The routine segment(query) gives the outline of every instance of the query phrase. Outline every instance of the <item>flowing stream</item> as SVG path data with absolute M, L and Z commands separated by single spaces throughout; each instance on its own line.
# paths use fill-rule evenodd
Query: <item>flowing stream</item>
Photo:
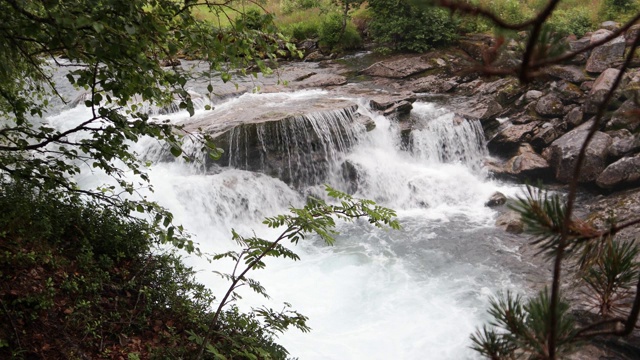
M 278 142 L 285 153 L 280 166 L 291 186 L 277 178 L 243 166 L 240 129 L 231 134 L 233 140 L 226 149 L 232 166 L 207 168 L 179 161 L 155 163 L 149 172 L 155 192 L 149 195 L 173 212 L 177 221 L 191 231 L 203 251 L 213 253 L 233 248 L 229 233 L 232 228 L 247 236 L 253 231 L 263 238 L 274 238 L 279 231 L 267 229 L 260 222 L 264 217 L 286 212 L 289 206 L 301 206 L 308 194 L 322 195 L 323 182 L 397 210 L 402 227 L 401 231 L 379 230 L 360 222 L 338 224 L 339 233 L 335 246 L 328 246 L 312 236 L 293 248 L 301 256 L 301 261 L 269 260 L 265 270 L 254 271 L 250 276 L 263 284 L 272 298 L 267 300 L 244 289 L 237 304 L 242 310 L 265 304 L 276 309 L 286 302 L 310 318 L 311 334 L 290 330 L 278 339 L 294 357 L 301 359 L 475 359 L 468 336 L 487 320 L 488 298 L 501 289 L 523 289 L 523 279 L 515 275 L 520 267 L 527 266 L 519 259 L 517 246 L 502 240 L 503 232 L 494 228 L 496 213 L 483 204 L 497 190 L 510 195 L 518 188 L 487 180 L 481 165 L 486 149 L 480 125 L 471 121 L 456 122 L 452 113 L 437 105 L 424 102 L 415 103 L 410 118 L 416 128 L 408 138 L 404 137 L 397 122 L 372 112 L 364 100 L 352 99 L 358 106 L 354 113 L 372 118 L 376 128 L 368 133 L 363 125 L 352 121 L 354 114 L 315 114 L 280 123 L 279 129 L 258 130 L 263 155 L 269 157 L 268 142 Z M 301 101 L 305 99 L 331 96 L 325 91 L 299 91 L 285 94 L 248 94 L 228 101 L 227 109 Z M 231 271 L 231 263 L 210 264 L 199 258 L 187 258 L 187 262 L 200 270 L 199 279 L 218 291 L 226 290 L 225 283 L 211 271 Z M 49 118 L 50 122 L 64 129 L 87 116 L 87 109 L 80 105 Z M 157 141 L 143 140 L 134 146 L 137 153 L 151 157 L 157 149 Z M 77 179 L 82 186 L 94 186 L 105 180 L 98 174 L 87 172 Z M 182 113 L 168 115 L 174 122 L 195 121 L 210 113 L 200 109 L 193 119 Z M 311 157 L 309 143 L 311 136 L 322 147 Z M 225 111 L 225 104 L 219 104 L 214 112 Z

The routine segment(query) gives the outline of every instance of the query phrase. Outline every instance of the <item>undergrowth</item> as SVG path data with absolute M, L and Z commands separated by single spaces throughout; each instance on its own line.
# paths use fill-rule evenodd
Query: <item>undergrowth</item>
M 227 358 L 262 358 L 285 359 L 287 354 L 285 349 L 273 342 L 273 335 L 251 315 L 230 307 L 223 312 L 216 329 L 208 329 L 212 316 L 210 306 L 213 300 L 212 292 L 194 280 L 194 271 L 185 266 L 177 255 L 157 249 L 148 234 L 145 222 L 127 217 L 103 206 L 71 198 L 61 199 L 54 194 L 40 193 L 36 190 L 14 185 L 7 185 L 0 189 L 0 277 L 0 358 L 5 359 L 94 359 L 129 358 L 152 359 L 193 358 L 199 346 L 194 339 L 210 330 L 214 335 L 211 340 L 220 355 Z

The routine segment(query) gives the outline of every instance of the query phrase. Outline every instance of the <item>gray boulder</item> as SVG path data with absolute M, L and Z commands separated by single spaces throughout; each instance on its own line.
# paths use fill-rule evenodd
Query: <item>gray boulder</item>
M 533 147 L 540 150 L 545 148 L 562 135 L 566 132 L 566 124 L 560 119 L 553 119 L 549 121 L 542 124 L 534 130 L 530 142 Z
M 584 97 L 584 92 L 580 88 L 580 87 L 568 81 L 562 80 L 557 83 L 554 89 L 558 96 L 558 97 L 567 102 L 578 103 L 582 102 Z
M 491 151 L 503 153 L 517 149 L 522 142 L 528 142 L 532 137 L 535 129 L 542 123 L 538 121 L 533 121 L 528 123 L 520 125 L 512 125 L 507 127 L 494 136 L 488 143 L 488 147 Z
M 376 63 L 361 71 L 361 73 L 371 76 L 380 77 L 399 79 L 424 72 L 424 71 L 432 69 L 439 66 L 435 61 L 431 61 L 420 57 L 406 57 L 395 60 L 381 61 Z
M 541 156 L 537 154 L 529 144 L 522 144 L 518 150 L 518 154 L 507 161 L 504 167 L 505 172 L 518 178 L 524 180 L 532 178 L 538 179 L 547 176 L 550 169 L 548 162 Z
M 613 113 L 611 119 L 607 124 L 606 129 L 609 130 L 626 129 L 632 132 L 636 131 L 640 126 L 640 117 L 639 119 L 640 108 L 635 102 L 634 100 L 627 100 Z
M 535 109 L 538 114 L 542 116 L 549 117 L 563 116 L 566 112 L 564 106 L 560 98 L 553 94 L 548 94 L 538 100 Z
M 590 123 L 587 123 L 567 133 L 553 142 L 542 154 L 553 168 L 557 180 L 564 183 L 570 182 L 572 178 L 580 150 L 589 132 Z M 594 181 L 597 177 L 605 168 L 607 164 L 607 159 L 612 141 L 610 136 L 602 132 L 597 131 L 594 135 L 586 151 L 586 156 L 578 180 L 581 183 L 586 183 Z
M 577 66 L 571 65 L 554 65 L 556 66 L 551 66 L 545 70 L 547 74 L 556 78 L 568 81 L 572 83 L 578 84 L 583 82 L 587 80 L 587 76 L 584 72 L 583 68 Z
M 583 123 L 584 119 L 584 113 L 580 107 L 578 106 L 577 106 L 573 108 L 564 116 L 564 121 L 568 128 L 571 129 L 576 127 Z
M 608 68 L 597 77 L 589 93 L 585 108 L 587 113 L 596 113 L 598 108 L 604 100 L 607 94 L 611 89 L 620 71 L 613 68 Z M 618 97 L 615 93 L 613 100 Z
M 637 184 L 640 180 L 640 156 L 633 157 L 629 157 L 623 158 L 611 164 L 597 177 L 596 183 L 600 188 L 611 190 L 626 187 Z
M 587 61 L 586 70 L 589 72 L 599 73 L 609 68 L 622 61 L 625 48 L 625 41 L 624 36 L 620 36 L 592 50 L 592 52 Z M 591 44 L 593 44 L 604 39 L 612 34 L 611 31 L 604 29 L 600 29 L 591 36 Z
M 601 22 L 600 28 L 608 30 L 613 32 L 614 31 L 618 30 L 620 28 L 620 24 L 614 21 L 606 21 L 602 23 Z
M 610 151 L 610 156 L 617 159 L 629 154 L 635 153 L 640 151 L 640 136 L 632 134 L 628 129 L 624 129 L 608 132 L 606 133 L 611 136 L 613 140 Z
M 458 85 L 456 82 L 450 79 L 442 79 L 434 75 L 430 75 L 428 76 L 419 78 L 411 81 L 406 84 L 405 88 L 415 93 L 445 93 L 455 89 Z
M 573 40 L 568 42 L 569 46 L 569 51 L 574 52 L 579 51 L 587 47 L 591 43 L 590 37 L 586 36 L 577 40 Z M 586 63 L 590 54 L 590 51 L 586 51 L 588 52 L 581 53 L 572 58 L 571 61 L 574 64 L 582 65 Z

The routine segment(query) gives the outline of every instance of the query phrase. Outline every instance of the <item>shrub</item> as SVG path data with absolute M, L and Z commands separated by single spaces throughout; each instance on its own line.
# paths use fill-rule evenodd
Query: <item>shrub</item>
M 553 13 L 553 15 L 547 24 L 548 24 L 551 30 L 555 33 L 562 36 L 567 36 L 572 34 L 581 37 L 593 28 L 593 23 L 588 9 L 582 8 L 573 8 L 575 9 L 562 10 L 558 10 Z
M 431 7 L 419 8 L 403 1 L 391 0 L 372 0 L 368 3 L 374 16 L 370 24 L 371 35 L 378 43 L 393 47 L 396 50 L 418 52 L 424 52 L 434 47 L 448 44 L 457 38 L 457 23 L 447 10 Z
M 620 21 L 624 21 L 628 20 L 637 13 L 640 9 L 640 5 L 637 0 L 606 0 L 602 2 L 599 13 L 601 21 L 613 20 Z
M 348 23 L 343 33 L 343 18 L 341 14 L 337 13 L 331 13 L 323 19 L 320 25 L 319 32 L 319 42 L 320 46 L 333 50 L 349 50 L 357 48 L 361 46 L 362 40 L 352 23 Z
M 301 41 L 307 39 L 313 39 L 319 37 L 319 29 L 320 25 L 319 21 L 304 21 L 302 22 L 294 23 L 289 26 L 283 31 L 288 35 L 295 41 Z
M 494 1 L 490 2 L 489 9 L 495 14 L 508 23 L 514 24 L 523 22 L 533 17 L 533 12 L 524 4 L 519 0 L 505 0 L 501 1 Z
M 273 15 L 268 13 L 264 13 L 260 10 L 255 8 L 250 8 L 240 17 L 235 20 L 235 24 L 236 28 L 242 29 L 259 30 L 263 30 L 267 28 L 273 21 Z

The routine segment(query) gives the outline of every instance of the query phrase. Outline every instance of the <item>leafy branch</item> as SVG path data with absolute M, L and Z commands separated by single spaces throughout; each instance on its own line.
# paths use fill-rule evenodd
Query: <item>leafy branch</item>
M 233 239 L 243 249 L 215 255 L 212 259 L 230 258 L 236 263 L 231 274 L 217 274 L 232 282 L 220 302 L 211 321 L 210 329 L 216 329 L 224 307 L 240 297 L 236 292 L 239 287 L 247 285 L 258 294 L 269 297 L 260 283 L 245 276 L 249 271 L 266 267 L 264 257 L 286 258 L 296 261 L 300 257 L 280 243 L 285 240 L 295 244 L 311 234 L 318 236 L 328 245 L 334 244 L 336 234 L 336 218 L 345 221 L 351 221 L 362 218 L 375 227 L 384 228 L 399 229 L 400 225 L 393 210 L 380 206 L 370 200 L 354 198 L 347 194 L 326 186 L 327 194 L 339 203 L 330 204 L 320 199 L 310 197 L 303 208 L 290 208 L 290 213 L 267 218 L 262 222 L 270 228 L 285 228 L 278 237 L 271 241 L 259 238 L 257 236 L 245 237 L 232 230 Z M 296 312 L 287 311 L 275 312 L 270 309 L 262 308 L 254 311 L 265 319 L 266 323 L 280 333 L 291 325 L 305 332 L 309 330 L 305 322 L 306 318 Z M 197 359 L 201 358 L 210 341 L 212 334 L 211 330 L 204 336 Z

